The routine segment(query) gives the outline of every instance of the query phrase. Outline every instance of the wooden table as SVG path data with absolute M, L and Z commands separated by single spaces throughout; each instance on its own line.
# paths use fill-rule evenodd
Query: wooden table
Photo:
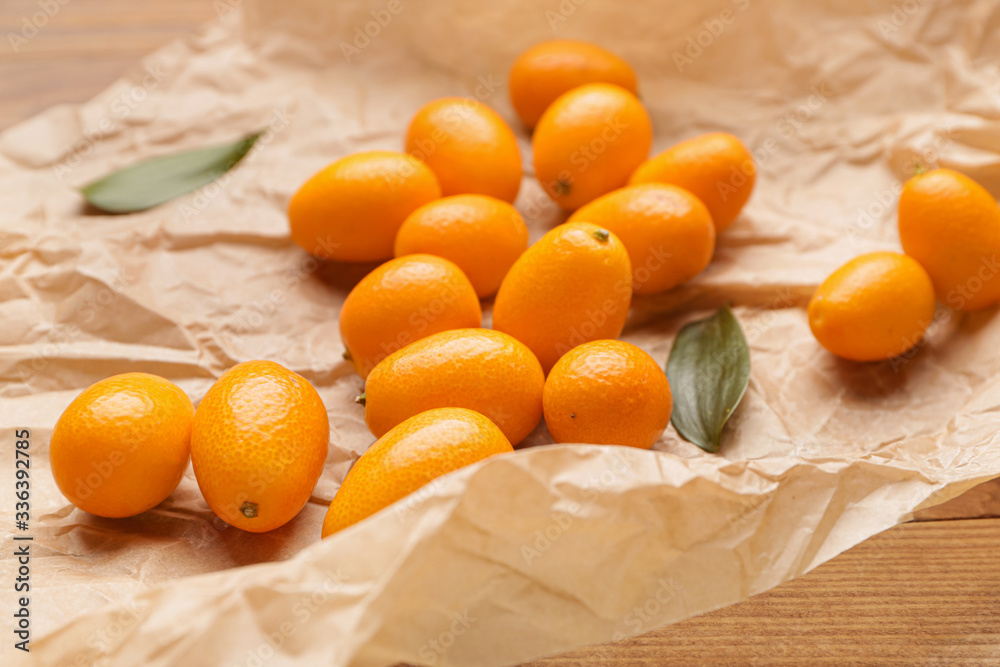
M 947 504 L 922 513 L 916 522 L 896 527 L 848 551 L 805 576 L 742 603 L 625 641 L 586 648 L 531 664 L 550 667 L 613 665 L 875 664 L 1000 665 L 1000 480 L 994 480 Z M 84 101 L 110 83 L 141 56 L 217 15 L 211 0 L 70 0 L 15 53 L 6 35 L 21 32 L 23 16 L 29 18 L 41 9 L 35 0 L 0 0 L 0 130 L 57 103 Z

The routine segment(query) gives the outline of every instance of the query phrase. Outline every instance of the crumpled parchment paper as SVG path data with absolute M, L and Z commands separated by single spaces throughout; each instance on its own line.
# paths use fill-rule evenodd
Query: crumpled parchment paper
M 159 51 L 84 106 L 59 106 L 0 134 L 0 421 L 4 435 L 2 530 L 13 530 L 13 429 L 30 428 L 32 447 L 32 661 L 47 665 L 379 665 L 395 663 L 505 665 L 584 644 L 630 636 L 744 599 L 801 574 L 872 535 L 1000 473 L 1000 323 L 994 310 L 962 316 L 940 308 L 926 343 L 910 356 L 880 364 L 852 364 L 829 356 L 809 335 L 804 305 L 817 284 L 847 258 L 874 249 L 898 249 L 894 207 L 901 184 L 918 163 L 956 167 L 1000 193 L 1000 12 L 990 0 L 943 3 L 843 2 L 521 0 L 515 2 L 376 0 L 361 2 L 221 0 L 220 17 L 197 36 Z M 571 445 L 526 448 L 448 475 L 382 513 L 322 543 L 318 534 L 326 505 L 352 462 L 373 442 L 352 399 L 362 384 L 342 359 L 336 314 L 350 286 L 373 267 L 318 263 L 289 242 L 285 209 L 290 194 L 314 171 L 349 151 L 400 147 L 410 114 L 435 96 L 466 93 L 494 106 L 518 129 L 528 172 L 530 143 L 510 109 L 505 87 L 507 68 L 520 49 L 551 36 L 591 39 L 617 51 L 636 66 L 656 131 L 656 151 L 702 131 L 731 130 L 754 150 L 760 170 L 757 189 L 743 215 L 719 240 L 714 264 L 689 286 L 637 301 L 625 336 L 663 362 L 681 325 L 730 300 L 753 351 L 751 385 L 717 455 L 705 454 L 669 430 L 654 451 Z M 244 533 L 213 518 L 189 473 L 171 499 L 138 518 L 108 521 L 78 512 L 61 497 L 47 469 L 47 441 L 59 413 L 84 386 L 115 373 L 138 370 L 165 375 L 198 399 L 227 366 L 253 357 L 278 360 L 313 381 L 330 411 L 332 444 L 327 469 L 305 511 L 285 528 L 261 536 Z M 142 158 L 227 141 L 263 128 L 268 131 L 242 165 L 212 186 L 142 214 L 109 217 L 86 209 L 75 187 Z M 535 238 L 565 218 L 528 175 L 518 202 Z M 3 586 L 3 609 L 14 608 L 13 592 Z M 548 442 L 542 426 L 528 445 Z

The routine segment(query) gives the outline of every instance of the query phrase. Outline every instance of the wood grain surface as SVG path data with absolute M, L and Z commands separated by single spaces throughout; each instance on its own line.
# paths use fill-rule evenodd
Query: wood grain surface
M 624 641 L 587 648 L 532 663 L 532 667 L 593 667 L 599 665 L 852 665 L 977 665 L 1000 664 L 1000 519 L 982 519 L 911 523 L 897 527 L 863 543 L 800 578 L 744 602 Z
M 533 667 L 591 667 L 599 665 L 749 665 L 852 664 L 1000 665 L 1000 517 L 1000 480 L 993 480 L 948 503 L 918 513 L 917 522 L 902 525 L 864 542 L 801 578 L 739 604 L 621 642 L 590 647 L 531 663 Z M 0 0 L 0 130 L 55 104 L 84 101 L 115 80 L 141 56 L 217 17 L 211 0 Z

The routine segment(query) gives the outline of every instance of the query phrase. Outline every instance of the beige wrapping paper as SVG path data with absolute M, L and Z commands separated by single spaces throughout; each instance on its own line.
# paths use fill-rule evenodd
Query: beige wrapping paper
M 989 0 L 944 3 L 720 0 L 710 2 L 561 0 L 503 2 L 382 0 L 362 2 L 220 0 L 220 17 L 197 36 L 154 54 L 88 104 L 56 107 L 0 135 L 0 430 L 4 435 L 0 527 L 13 534 L 13 428 L 30 428 L 32 446 L 32 653 L 26 657 L 4 640 L 1 655 L 41 665 L 380 665 L 391 664 L 506 665 L 585 644 L 630 636 L 744 599 L 800 575 L 844 550 L 1000 472 L 1000 325 L 995 310 L 961 316 L 941 308 L 924 345 L 910 357 L 880 364 L 845 363 L 823 351 L 809 334 L 804 305 L 817 284 L 844 260 L 865 251 L 898 248 L 894 209 L 901 183 L 918 162 L 959 168 L 1000 194 L 1000 10 Z M 728 300 L 734 304 L 753 353 L 751 384 L 717 455 L 707 455 L 669 430 L 654 451 L 573 445 L 529 447 L 456 472 L 332 539 L 318 541 L 323 513 L 349 466 L 373 441 L 352 398 L 362 385 L 342 359 L 336 315 L 347 290 L 372 267 L 315 262 L 289 241 L 284 207 L 293 191 L 314 171 L 349 151 L 400 148 L 408 117 L 423 103 L 443 94 L 477 95 L 518 127 L 506 96 L 506 73 L 515 54 L 532 43 L 556 36 L 590 39 L 617 51 L 636 66 L 656 131 L 656 151 L 702 131 L 731 130 L 754 150 L 760 170 L 757 188 L 742 217 L 721 237 L 712 267 L 690 285 L 654 298 L 637 299 L 625 336 L 664 363 L 677 329 Z M 197 401 L 226 367 L 248 358 L 272 358 L 305 375 L 320 391 L 330 414 L 332 444 L 325 474 L 302 515 L 280 530 L 257 536 L 225 526 L 207 508 L 190 473 L 162 506 L 131 520 L 104 520 L 77 511 L 59 495 L 47 467 L 47 442 L 59 413 L 84 386 L 115 373 L 146 370 L 175 380 Z M 216 184 L 145 213 L 108 217 L 86 209 L 75 187 L 142 158 L 225 141 L 262 128 L 269 130 L 244 162 Z M 527 175 L 518 203 L 536 238 L 564 218 Z M 12 581 L 15 563 L 4 548 L 4 582 Z M 2 609 L 14 609 L 14 593 L 3 583 Z M 526 169 L 530 173 L 530 142 L 519 128 Z M 527 445 L 548 442 L 542 426 Z

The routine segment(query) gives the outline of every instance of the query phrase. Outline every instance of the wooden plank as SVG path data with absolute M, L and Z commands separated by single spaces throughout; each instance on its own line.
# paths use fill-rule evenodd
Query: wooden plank
M 973 488 L 948 502 L 921 511 L 916 514 L 915 519 L 919 521 L 931 521 L 961 518 L 977 518 L 1000 517 L 1000 477 Z
M 142 56 L 175 39 L 191 33 L 198 25 L 218 17 L 211 0 L 162 0 L 139 2 L 124 0 L 72 0 L 61 5 L 54 1 L 60 10 L 44 20 L 42 6 L 35 0 L 5 0 L 0 6 L 0 130 L 32 116 L 55 104 L 85 101 L 112 83 Z M 15 39 L 12 45 L 11 34 L 26 40 Z M 25 20 L 37 31 L 25 27 Z
M 531 663 L 529 667 L 575 667 L 663 665 L 937 664 L 1000 665 L 1000 519 L 907 523 L 866 541 L 806 575 L 742 603 L 631 639 L 579 650 Z

